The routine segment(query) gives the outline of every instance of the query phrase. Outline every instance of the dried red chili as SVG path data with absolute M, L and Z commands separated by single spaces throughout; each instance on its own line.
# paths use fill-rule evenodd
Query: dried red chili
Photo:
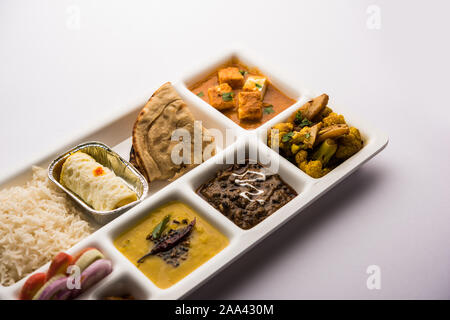
M 196 222 L 196 217 L 189 225 L 184 228 L 176 230 L 176 232 L 168 235 L 162 239 L 153 247 L 151 251 L 139 259 L 136 263 L 141 263 L 148 257 L 157 253 L 169 250 L 175 246 L 181 241 L 188 235 L 190 234 L 194 227 Z

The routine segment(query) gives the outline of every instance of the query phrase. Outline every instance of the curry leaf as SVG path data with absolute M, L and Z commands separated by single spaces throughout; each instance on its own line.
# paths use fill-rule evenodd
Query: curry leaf
M 203 91 L 200 92 L 196 95 L 199 97 L 203 97 L 204 95 Z

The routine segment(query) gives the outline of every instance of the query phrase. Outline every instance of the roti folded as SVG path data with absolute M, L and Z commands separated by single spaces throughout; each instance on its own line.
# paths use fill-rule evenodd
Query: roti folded
M 194 162 L 194 123 L 195 119 L 185 102 L 181 98 L 173 87 L 169 81 L 159 88 L 152 96 L 140 113 L 134 125 L 133 131 L 132 142 L 133 147 L 130 156 L 130 160 L 145 177 L 149 182 L 157 180 L 174 180 L 199 164 Z M 172 133 L 178 129 L 185 129 L 190 134 L 191 140 L 191 148 L 190 163 L 183 163 L 177 164 L 172 161 L 172 152 L 180 143 L 180 141 L 172 141 Z M 214 139 L 203 126 L 202 129 L 202 153 L 209 146 L 214 148 Z

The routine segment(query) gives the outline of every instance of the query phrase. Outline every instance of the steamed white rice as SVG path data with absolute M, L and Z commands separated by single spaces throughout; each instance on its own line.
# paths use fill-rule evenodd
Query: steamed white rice
M 63 191 L 59 190 L 47 177 L 47 170 L 39 167 L 33 167 L 33 178 L 25 186 L 8 188 L 0 191 L 0 285 L 7 286 L 13 284 L 49 261 L 58 253 L 68 249 L 94 231 L 91 225 L 80 217 L 80 211 Z

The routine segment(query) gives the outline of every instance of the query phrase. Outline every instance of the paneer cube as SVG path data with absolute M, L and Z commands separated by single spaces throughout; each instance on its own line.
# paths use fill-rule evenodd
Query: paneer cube
M 221 69 L 218 72 L 218 76 L 219 84 L 223 84 L 226 83 L 232 87 L 233 89 L 237 89 L 242 88 L 242 87 L 244 83 L 244 76 L 242 75 L 237 67 L 229 67 Z
M 238 118 L 241 120 L 260 120 L 262 116 L 263 112 L 262 108 L 263 106 L 262 102 L 260 98 L 260 92 L 247 92 L 243 91 L 239 93 L 238 102 L 239 102 L 238 113 Z
M 226 83 L 221 84 L 208 89 L 209 103 L 215 108 L 219 110 L 224 110 L 236 107 L 235 104 L 234 94 L 231 87 Z
M 268 82 L 267 78 L 262 76 L 252 75 L 250 75 L 245 82 L 243 89 L 244 91 L 255 92 L 259 92 L 260 94 L 260 99 L 263 100 L 267 88 Z

